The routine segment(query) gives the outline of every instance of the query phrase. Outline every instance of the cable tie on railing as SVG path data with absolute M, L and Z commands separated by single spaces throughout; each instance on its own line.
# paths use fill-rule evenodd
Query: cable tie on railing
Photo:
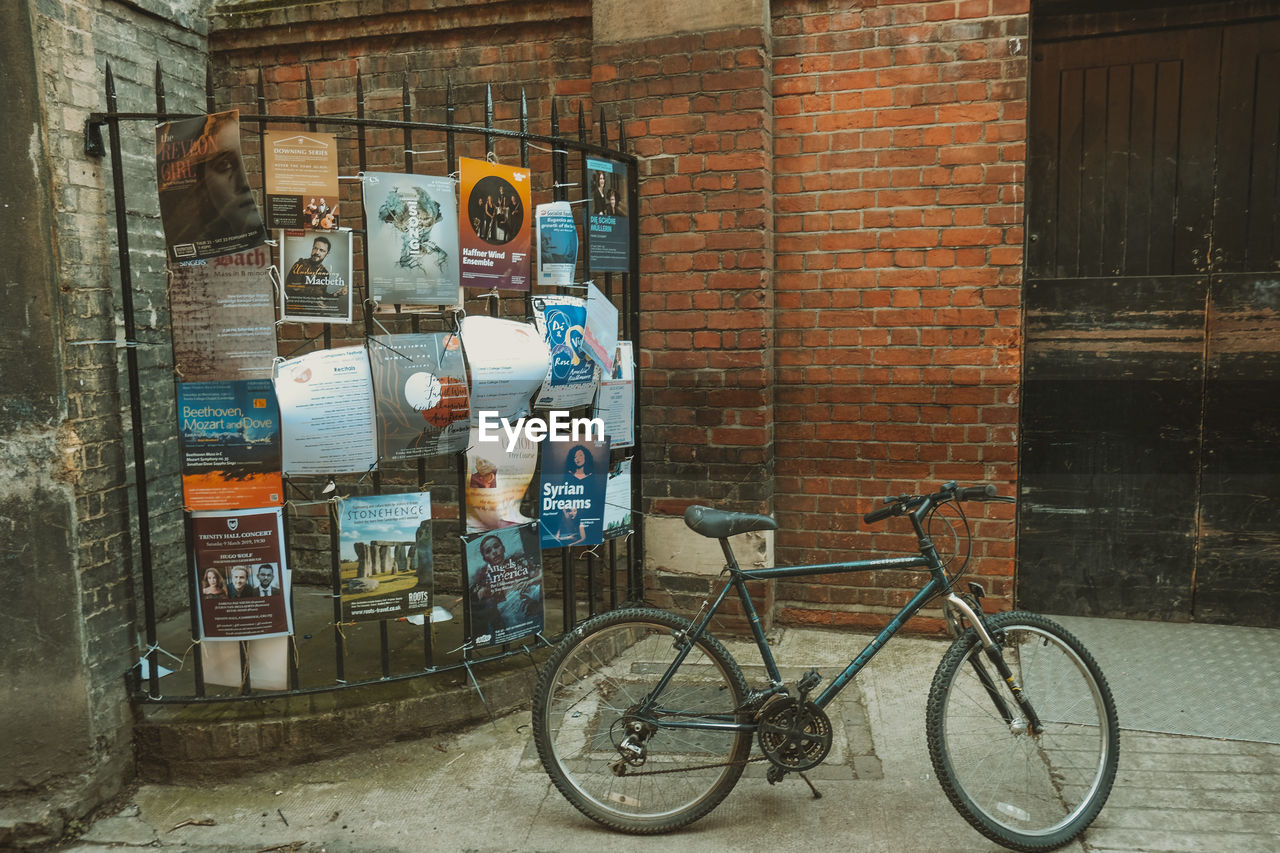
M 362 172 L 355 175 L 339 175 L 337 180 L 358 180 L 362 181 L 366 180 Z M 375 178 L 370 182 L 376 182 Z
M 530 147 L 538 150 L 556 154 L 556 153 L 568 155 L 570 153 L 567 149 L 549 148 L 539 145 L 530 141 L 527 143 Z
M 426 155 L 441 153 L 446 153 L 447 149 L 416 150 L 411 149 L 405 149 L 405 153 L 409 154 Z

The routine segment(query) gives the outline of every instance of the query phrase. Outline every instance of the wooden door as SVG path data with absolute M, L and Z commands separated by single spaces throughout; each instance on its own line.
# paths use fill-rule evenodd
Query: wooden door
M 1269 21 L 1047 42 L 1036 48 L 1032 71 L 1023 413 L 1017 597 L 1020 605 L 1051 612 L 1280 625 L 1280 588 L 1280 285 L 1277 281 L 1277 144 L 1280 131 L 1280 23 Z

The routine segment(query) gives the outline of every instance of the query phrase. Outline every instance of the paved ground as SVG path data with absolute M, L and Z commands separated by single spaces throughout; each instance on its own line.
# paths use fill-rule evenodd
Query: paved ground
M 865 851 L 974 853 L 997 850 L 954 813 L 933 776 L 923 736 L 925 693 L 944 645 L 939 641 L 899 637 L 882 651 L 834 709 L 837 741 L 827 764 L 810 774 L 824 796 L 817 800 L 794 775 L 773 788 L 764 781 L 762 768 L 753 765 L 727 800 L 711 815 L 675 836 L 639 838 L 608 833 L 580 816 L 551 786 L 533 754 L 525 711 L 453 735 L 402 743 L 339 759 L 270 771 L 215 785 L 144 785 L 120 814 L 100 820 L 66 850 L 84 853 L 140 847 L 198 851 L 512 851 L 643 853 L 650 851 Z M 1120 771 L 1109 804 L 1083 839 L 1065 849 L 1079 851 L 1188 851 L 1280 852 L 1280 744 L 1138 731 L 1152 715 L 1141 703 L 1160 708 L 1176 700 L 1150 699 L 1152 682 L 1172 697 L 1208 676 L 1172 650 L 1168 634 L 1100 623 L 1095 651 L 1116 689 L 1122 726 Z M 867 638 L 853 634 L 787 629 L 775 650 L 781 664 L 814 662 L 830 677 L 861 648 Z M 1274 691 L 1274 684 L 1249 683 L 1256 670 L 1239 658 L 1223 677 L 1241 679 L 1201 716 L 1219 714 L 1225 726 L 1238 716 L 1230 694 Z M 1124 662 L 1140 652 L 1164 664 L 1160 674 Z M 1269 654 L 1280 641 L 1280 632 L 1247 635 Z M 739 662 L 748 662 L 752 649 L 730 646 Z M 1280 713 L 1280 703 L 1262 703 L 1262 713 Z M 1072 629 L 1089 637 L 1087 621 L 1074 623 Z

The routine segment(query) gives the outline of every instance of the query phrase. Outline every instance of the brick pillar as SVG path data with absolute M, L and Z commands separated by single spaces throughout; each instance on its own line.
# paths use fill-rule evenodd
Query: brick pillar
M 620 116 L 631 148 L 640 159 L 641 344 L 646 552 L 653 601 L 666 604 L 682 590 L 699 598 L 724 562 L 717 544 L 689 532 L 679 515 L 694 502 L 765 513 L 773 509 L 773 370 L 772 54 L 768 4 L 762 0 L 598 0 L 593 3 L 593 102 L 611 121 Z M 759 565 L 771 561 L 772 535 L 736 540 L 739 562 Z M 773 602 L 770 588 L 756 601 L 766 612 Z

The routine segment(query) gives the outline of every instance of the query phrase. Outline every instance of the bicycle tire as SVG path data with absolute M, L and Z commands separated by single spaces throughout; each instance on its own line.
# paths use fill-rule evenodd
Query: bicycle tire
M 988 618 L 986 624 L 1044 727 L 1039 735 L 1026 732 L 1009 688 L 986 656 L 976 632 L 971 627 L 953 642 L 937 668 L 929 694 L 926 718 L 927 740 L 934 770 L 949 800 L 970 824 L 988 838 L 1017 851 L 1046 851 L 1068 844 L 1092 823 L 1109 796 L 1116 774 L 1119 751 L 1119 732 L 1114 700 L 1097 663 L 1077 639 L 1058 624 L 1038 614 L 1011 611 Z M 1014 717 L 1006 722 L 973 667 L 982 666 Z
M 706 815 L 726 797 L 741 775 L 752 746 L 749 731 L 681 730 L 660 726 L 646 739 L 644 763 L 619 776 L 610 767 L 618 761 L 625 711 L 649 692 L 676 655 L 675 633 L 690 631 L 692 623 L 674 614 L 649 607 L 609 612 L 590 619 L 562 639 L 543 668 L 534 693 L 532 720 L 535 745 L 544 769 L 562 795 L 584 815 L 609 828 L 635 834 L 657 834 L 683 827 Z M 747 688 L 739 667 L 719 642 L 704 633 L 662 693 L 663 719 L 674 723 L 715 713 L 737 719 Z

